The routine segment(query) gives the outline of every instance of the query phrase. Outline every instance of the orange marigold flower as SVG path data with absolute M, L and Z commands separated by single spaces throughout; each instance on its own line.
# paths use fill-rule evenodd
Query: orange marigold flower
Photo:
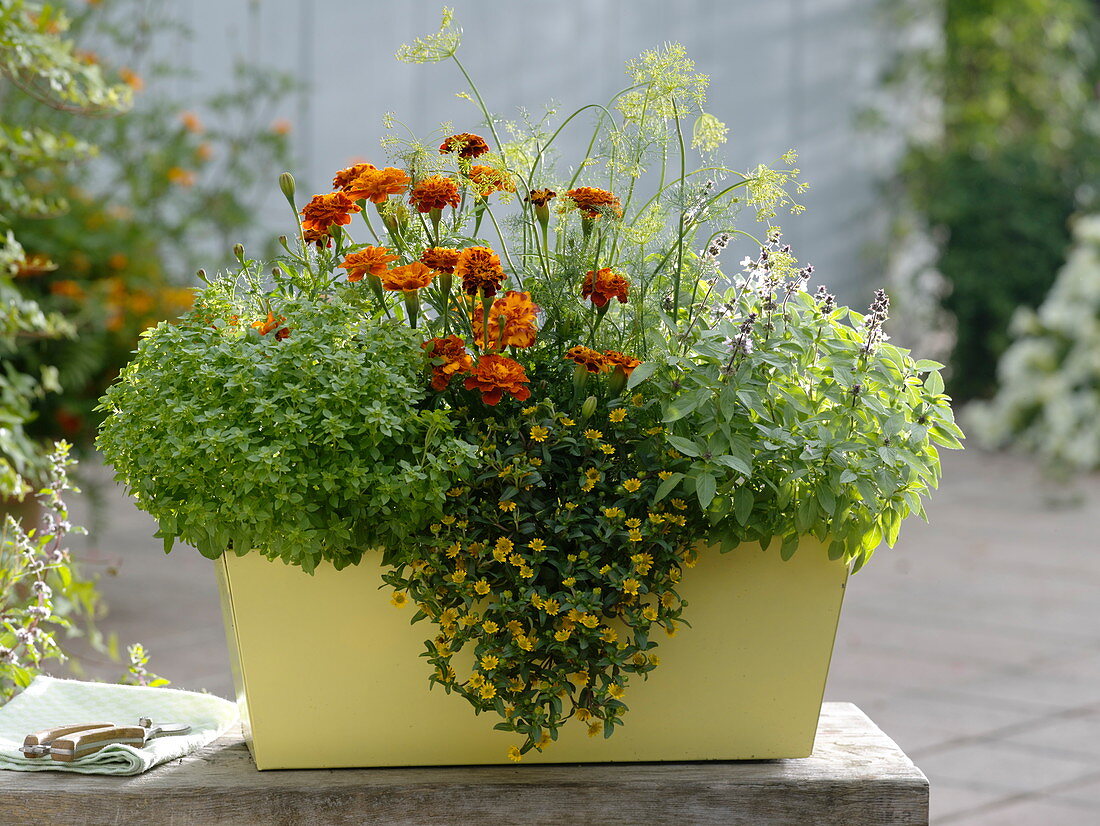
M 493 167 L 482 165 L 475 165 L 470 169 L 468 177 L 478 193 L 482 198 L 486 198 L 494 192 L 515 192 L 515 185 L 510 175 Z
M 330 233 L 326 232 L 320 232 L 312 228 L 304 229 L 304 244 L 314 244 L 318 250 L 325 248 L 331 248 L 333 244 L 333 239 Z
M 608 366 L 605 356 L 598 351 L 582 346 L 576 346 L 569 349 L 565 355 L 565 359 L 570 360 L 581 366 L 585 367 L 590 373 L 598 373 L 606 370 Z
M 531 190 L 526 200 L 534 206 L 539 207 L 546 206 L 550 200 L 556 197 L 556 192 L 549 189 L 540 189 L 536 190 Z
M 180 114 L 181 122 L 186 130 L 193 133 L 199 133 L 203 131 L 203 127 L 200 119 L 194 112 L 186 111 Z
M 274 121 L 271 125 L 271 131 L 277 135 L 288 135 L 292 127 L 290 121 L 284 118 L 281 118 Z
M 473 365 L 472 357 L 465 350 L 464 342 L 456 334 L 441 338 L 437 337 L 424 342 L 421 346 L 428 351 L 428 357 L 431 361 L 432 376 L 431 387 L 437 391 L 445 390 L 451 378 L 458 374 L 471 372 Z
M 609 268 L 602 268 L 596 271 L 588 271 L 582 286 L 581 293 L 583 299 L 590 299 L 596 307 L 605 307 L 611 298 L 617 298 L 620 303 L 626 303 L 629 286 L 625 277 Z
M 387 271 L 390 263 L 399 260 L 399 256 L 393 254 L 389 248 L 382 246 L 367 246 L 361 250 L 348 254 L 344 260 L 339 266 L 348 270 L 348 282 L 357 282 L 368 274 L 382 277 Z
M 480 357 L 470 377 L 465 380 L 465 389 L 470 390 L 479 390 L 482 394 L 482 401 L 491 406 L 497 405 L 504 393 L 508 393 L 523 402 L 531 396 L 530 390 L 525 386 L 529 381 L 522 365 L 512 359 L 494 354 L 485 354 Z
M 186 187 L 192 186 L 195 182 L 195 176 L 192 171 L 176 166 L 172 166 L 167 172 L 168 181 Z
M 640 365 L 641 361 L 617 351 L 606 351 L 604 354 L 605 361 L 610 370 L 621 369 L 628 378 L 634 369 Z
M 333 179 L 333 190 L 345 190 L 350 183 L 363 173 L 369 171 L 377 169 L 374 165 L 367 163 L 357 163 L 336 173 Z
M 419 181 L 413 188 L 409 194 L 409 202 L 421 213 L 427 213 L 434 209 L 442 209 L 449 205 L 456 209 L 459 204 L 459 188 L 453 179 L 439 175 L 433 175 Z
M 391 167 L 381 169 L 364 170 L 347 184 L 343 189 L 346 195 L 353 200 L 367 199 L 377 204 L 383 203 L 391 195 L 400 195 L 406 191 L 410 182 L 409 176 L 402 170 Z
M 589 187 L 580 187 L 568 191 L 564 194 L 582 214 L 584 218 L 594 219 L 600 217 L 600 207 L 612 210 L 616 216 L 621 217 L 622 213 L 621 203 L 617 197 L 610 192 L 601 189 Z
M 452 248 L 430 247 L 423 252 L 419 260 L 432 269 L 442 273 L 453 274 L 459 258 L 460 251 Z
M 489 247 L 469 247 L 460 252 L 454 273 L 462 280 L 463 290 L 470 295 L 476 295 L 481 287 L 485 296 L 492 296 L 496 294 L 505 276 L 499 257 Z
M 336 192 L 325 195 L 315 195 L 301 210 L 303 229 L 314 229 L 320 232 L 327 233 L 332 225 L 344 226 L 351 222 L 351 213 L 361 212 L 361 208 L 342 192 Z
M 382 285 L 386 290 L 407 292 L 416 290 L 429 285 L 437 273 L 420 262 L 415 262 L 386 271 L 382 276 Z
M 142 77 L 127 67 L 124 67 L 119 70 L 119 75 L 123 82 L 135 91 L 139 92 L 143 90 L 144 86 L 144 81 Z
M 282 340 L 288 337 L 290 333 L 289 329 L 283 325 L 286 320 L 286 316 L 281 316 L 277 319 L 270 310 L 266 320 L 254 322 L 251 327 L 257 329 L 261 335 L 266 335 L 270 332 L 275 331 L 275 340 Z
M 439 147 L 440 154 L 448 154 L 456 151 L 459 157 L 466 159 L 475 158 L 489 151 L 489 147 L 483 138 L 477 135 L 469 133 L 461 133 L 447 137 Z
M 504 295 L 493 302 L 490 309 L 488 349 L 501 349 L 505 346 L 528 347 L 533 345 L 537 331 L 536 318 L 540 308 L 532 302 L 529 293 L 508 290 Z M 474 312 L 473 326 L 478 347 L 485 347 L 484 338 L 484 321 L 483 308 L 479 305 Z M 500 330 L 500 318 L 504 317 L 504 330 Z

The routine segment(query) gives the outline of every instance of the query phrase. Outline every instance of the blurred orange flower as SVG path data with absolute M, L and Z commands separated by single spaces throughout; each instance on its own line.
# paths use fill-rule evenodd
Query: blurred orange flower
M 477 135 L 469 133 L 461 133 L 447 137 L 439 147 L 440 154 L 448 154 L 456 151 L 459 157 L 465 159 L 475 158 L 489 151 L 489 147 L 483 138 Z
M 460 251 L 454 273 L 462 280 L 463 290 L 470 295 L 476 295 L 480 288 L 485 296 L 492 296 L 496 294 L 505 276 L 499 257 L 489 247 L 471 247 Z
M 381 169 L 374 169 L 364 170 L 344 186 L 343 190 L 347 196 L 353 200 L 367 199 L 377 204 L 384 202 L 391 195 L 400 195 L 406 191 L 410 182 L 409 176 L 402 170 L 391 167 Z
M 601 189 L 589 187 L 582 187 L 569 190 L 564 195 L 571 200 L 574 206 L 581 211 L 583 217 L 591 219 L 597 218 L 601 215 L 600 208 L 610 209 L 616 215 L 621 217 L 622 213 L 621 203 L 617 197 L 610 192 Z
M 186 111 L 181 113 L 180 117 L 184 127 L 188 131 L 194 133 L 200 133 L 204 130 L 201 121 L 195 113 L 190 111 Z
M 167 177 L 170 182 L 186 187 L 192 186 L 195 182 L 195 174 L 191 171 L 177 166 L 173 166 L 167 172 Z
M 589 373 L 597 373 L 605 371 L 608 367 L 605 356 L 599 352 L 584 346 L 575 346 L 567 351 L 564 358 L 572 361 L 581 366 L 586 368 Z
M 285 135 L 289 134 L 292 128 L 290 121 L 284 118 L 280 118 L 273 122 L 271 126 L 271 131 L 278 135 Z
M 533 303 L 529 293 L 510 290 L 491 304 L 489 322 L 489 343 L 486 349 L 502 349 L 504 345 L 522 348 L 534 345 L 537 330 L 536 319 L 539 307 Z M 473 325 L 477 346 L 486 348 L 484 340 L 484 316 L 482 307 L 478 306 L 474 312 Z M 499 329 L 502 316 L 504 320 L 503 332 Z
M 274 330 L 276 340 L 282 340 L 288 337 L 290 333 L 288 328 L 282 325 L 286 320 L 286 316 L 281 316 L 277 319 L 270 310 L 266 320 L 254 322 L 251 327 L 257 329 L 261 335 L 266 335 Z
M 435 272 L 420 262 L 414 262 L 409 264 L 386 271 L 382 276 L 382 285 L 385 290 L 407 292 L 414 291 L 429 285 L 436 274 Z
M 470 372 L 474 365 L 471 357 L 465 350 L 464 342 L 457 335 L 450 335 L 443 338 L 433 338 L 423 343 L 422 347 L 428 350 L 428 356 L 431 361 L 432 378 L 431 385 L 433 389 L 440 392 L 446 389 L 451 378 L 457 374 Z
M 614 272 L 611 268 L 602 268 L 596 271 L 589 271 L 586 275 L 581 290 L 582 299 L 590 299 L 595 306 L 602 308 L 606 306 L 611 298 L 617 298 L 620 303 L 626 303 L 629 289 L 629 284 L 623 275 Z
M 453 179 L 438 175 L 434 175 L 423 179 L 415 185 L 409 195 L 409 203 L 415 206 L 420 213 L 426 213 L 434 209 L 442 209 L 448 205 L 456 209 L 459 204 L 459 194 L 457 185 Z
M 124 67 L 119 70 L 119 75 L 123 82 L 134 90 L 140 92 L 144 87 L 144 81 L 139 75 L 127 67 Z
M 316 195 L 301 210 L 303 228 L 325 233 L 334 225 L 343 226 L 351 222 L 351 213 L 361 212 L 361 208 L 350 199 L 342 192 L 335 192 L 325 195 Z
M 480 357 L 470 377 L 465 380 L 465 389 L 470 390 L 479 390 L 482 394 L 482 402 L 493 407 L 500 401 L 504 393 L 508 393 L 520 401 L 524 401 L 530 397 L 530 390 L 525 386 L 529 381 L 522 365 L 512 359 L 494 354 L 485 354 Z
M 389 248 L 382 246 L 367 246 L 361 250 L 348 254 L 339 266 L 348 270 L 348 282 L 358 282 L 367 274 L 381 277 L 385 274 L 390 263 L 399 260 L 399 256 L 392 253 Z

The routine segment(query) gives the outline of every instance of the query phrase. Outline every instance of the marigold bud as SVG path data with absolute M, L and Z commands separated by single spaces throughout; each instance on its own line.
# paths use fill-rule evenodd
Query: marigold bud
M 294 201 L 296 186 L 295 180 L 291 173 L 287 172 L 282 172 L 279 177 L 279 185 L 280 189 L 293 208 L 295 206 Z
M 588 419 L 594 414 L 597 404 L 597 400 L 595 396 L 589 396 L 582 405 L 581 412 L 582 419 Z

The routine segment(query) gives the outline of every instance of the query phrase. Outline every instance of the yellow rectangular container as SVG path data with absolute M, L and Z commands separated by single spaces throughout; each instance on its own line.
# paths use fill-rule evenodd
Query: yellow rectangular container
M 495 714 L 475 715 L 463 697 L 428 687 L 429 665 L 419 654 L 436 629 L 428 620 L 411 626 L 412 605 L 395 609 L 381 580 L 380 555 L 368 554 L 360 565 L 338 572 L 326 565 L 312 575 L 255 554 L 239 557 L 227 554 L 217 562 L 229 646 L 246 739 L 259 769 L 404 766 L 507 763 L 506 749 L 520 740 L 516 735 L 493 730 Z M 529 752 L 524 762 L 684 761 L 808 757 L 812 749 L 848 571 L 846 564 L 829 560 L 822 544 L 806 537 L 792 560 L 783 563 L 775 547 L 764 553 L 754 543 L 721 555 L 716 549 L 702 554 L 697 567 L 686 570 L 679 591 L 689 605 L 683 614 L 693 627 L 682 627 L 674 638 L 658 637 L 661 665 L 645 680 L 633 675 L 627 688 L 625 722 L 610 739 L 588 737 L 583 724 L 569 722 L 545 753 Z

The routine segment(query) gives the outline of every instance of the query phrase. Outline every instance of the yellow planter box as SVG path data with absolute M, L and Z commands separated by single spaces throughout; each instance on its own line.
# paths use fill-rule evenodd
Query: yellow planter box
M 419 654 L 435 631 L 430 621 L 410 625 L 413 606 L 395 609 L 381 580 L 380 555 L 367 555 L 359 566 L 338 572 L 325 565 L 312 576 L 255 554 L 239 557 L 226 554 L 217 563 L 234 676 L 248 744 L 259 769 L 398 766 L 507 763 L 506 748 L 519 742 L 517 735 L 493 730 L 495 714 L 476 715 L 464 699 L 428 685 L 429 665 Z M 646 680 L 633 676 L 627 689 L 625 723 L 611 738 L 590 738 L 580 723 L 567 724 L 546 753 L 529 752 L 524 762 L 568 762 L 722 760 L 805 757 L 811 753 L 848 571 L 845 564 L 828 560 L 824 546 L 807 537 L 792 560 L 783 563 L 775 547 L 764 553 L 754 543 L 725 554 L 703 553 L 697 567 L 685 571 L 680 593 L 689 604 L 684 615 L 693 627 L 682 627 L 674 638 L 658 637 L 661 664 Z

